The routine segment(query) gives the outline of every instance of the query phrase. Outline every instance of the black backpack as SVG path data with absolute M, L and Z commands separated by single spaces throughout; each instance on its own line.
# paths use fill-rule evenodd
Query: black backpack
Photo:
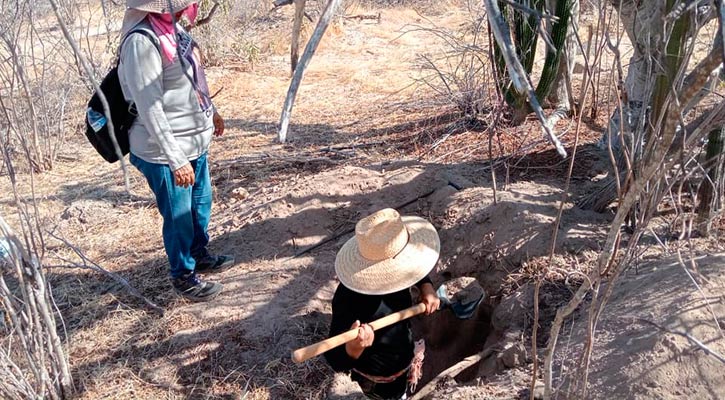
M 103 79 L 100 85 L 101 90 L 105 96 L 108 103 L 115 134 L 122 155 L 129 154 L 129 130 L 137 115 L 135 105 L 126 101 L 123 94 L 118 74 L 118 62 Z M 86 113 L 86 136 L 95 149 L 107 162 L 113 163 L 119 160 L 109 133 L 107 120 L 98 91 L 94 93 L 88 103 Z M 146 29 L 138 29 L 130 32 L 125 36 L 124 40 L 134 33 L 140 33 L 147 37 L 159 48 L 158 40 L 152 32 Z

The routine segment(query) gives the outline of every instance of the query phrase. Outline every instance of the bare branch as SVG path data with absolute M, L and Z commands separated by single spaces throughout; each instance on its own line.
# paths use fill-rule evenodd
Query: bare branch
M 674 330 L 666 328 L 659 324 L 647 319 L 641 318 L 636 319 L 640 321 L 646 323 L 655 327 L 661 331 L 677 335 L 687 338 L 690 342 L 697 346 L 701 349 L 707 354 L 712 356 L 725 365 L 725 357 L 711 349 L 699 340 L 686 332 Z
M 326 30 L 342 0 L 329 0 L 312 35 L 307 44 L 302 56 L 299 64 L 295 70 L 285 101 L 280 121 L 280 129 L 278 135 L 280 142 L 284 143 L 286 139 L 295 98 L 303 77 L 304 73 Z
M 100 87 L 99 83 L 95 78 L 91 67 L 79 47 L 77 43 L 70 33 L 59 11 L 58 7 L 57 0 L 49 0 L 60 26 L 64 36 L 72 48 L 94 88 L 97 92 L 103 106 L 104 112 L 108 125 L 109 135 L 112 141 L 116 154 L 119 159 L 121 168 L 124 178 L 124 183 L 126 192 L 130 193 L 130 188 L 129 175 L 124 157 L 119 146 L 112 121 L 110 109 L 107 99 Z
M 306 0 L 294 0 L 295 8 L 295 13 L 294 17 L 291 41 L 290 57 L 291 67 L 291 74 L 294 74 L 298 61 L 299 55 L 298 56 L 299 48 L 299 40 L 301 32 L 302 22 L 304 14 L 304 10 L 306 2 Z
M 129 294 L 141 300 L 145 303 L 160 315 L 164 315 L 165 310 L 141 294 L 137 289 L 130 285 L 126 279 L 117 274 L 107 270 L 88 258 L 77 246 L 75 246 L 63 238 L 58 236 L 52 232 L 48 232 L 52 237 L 61 242 L 75 253 L 83 262 L 83 264 L 73 263 L 73 267 L 91 270 L 102 274 L 112 279 L 123 286 Z M 67 259 L 63 261 L 69 262 Z
M 488 12 L 487 14 L 494 37 L 502 50 L 502 54 L 507 66 L 511 80 L 516 90 L 520 93 L 526 93 L 530 104 L 546 135 L 549 140 L 555 147 L 559 155 L 563 158 L 567 156 L 566 151 L 558 138 L 553 131 L 553 127 L 548 123 L 542 107 L 536 96 L 535 91 L 523 66 L 517 56 L 516 51 L 512 42 L 508 25 L 501 12 L 496 0 L 484 0 Z

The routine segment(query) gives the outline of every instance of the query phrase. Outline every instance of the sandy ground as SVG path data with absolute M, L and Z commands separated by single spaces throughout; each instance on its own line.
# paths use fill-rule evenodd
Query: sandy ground
M 416 333 L 430 340 L 424 380 L 482 348 L 493 330 L 490 319 L 495 306 L 508 294 L 526 285 L 527 262 L 549 254 L 552 224 L 561 199 L 567 167 L 547 145 L 530 146 L 538 151 L 520 155 L 508 168 L 496 167 L 499 180 L 494 193 L 486 138 L 477 130 L 463 130 L 432 150 L 432 145 L 450 126 L 449 109 L 434 103 L 431 91 L 417 84 L 419 54 L 440 55 L 445 49 L 436 36 L 416 28 L 429 21 L 413 8 L 384 8 L 379 23 L 347 21 L 333 26 L 311 65 L 297 99 L 288 145 L 275 142 L 277 121 L 289 80 L 286 50 L 270 50 L 254 68 L 230 65 L 209 70 L 213 89 L 223 89 L 215 101 L 227 121 L 227 134 L 212 144 L 210 155 L 215 201 L 210 229 L 212 250 L 235 255 L 236 267 L 209 278 L 224 283 L 225 291 L 211 304 L 192 304 L 174 296 L 167 278 L 168 265 L 161 242 L 161 220 L 145 181 L 137 171 L 130 169 L 131 194 L 125 193 L 118 166 L 105 164 L 78 135 L 64 151 L 56 169 L 33 177 L 44 227 L 71 241 L 93 261 L 122 277 L 166 311 L 159 316 L 109 277 L 67 265 L 78 261 L 69 248 L 50 239 L 47 261 L 80 399 L 241 399 L 285 399 L 356 398 L 355 386 L 334 375 L 320 357 L 298 366 L 289 359 L 290 351 L 325 337 L 330 318 L 330 300 L 337 284 L 333 268 L 334 256 L 359 218 L 386 206 L 430 219 L 440 232 L 443 252 L 434 274 L 436 285 L 451 276 L 475 276 L 489 294 L 475 319 L 463 323 L 443 314 L 414 322 Z M 609 398 L 608 384 L 616 380 L 623 398 L 717 398 L 723 389 L 710 361 L 679 339 L 652 331 L 645 344 L 629 349 L 618 334 L 628 319 L 615 313 L 605 315 L 602 343 L 590 376 L 592 398 Z M 564 214 L 555 245 L 561 265 L 542 313 L 550 321 L 556 308 L 565 302 L 574 283 L 564 284 L 572 271 L 585 272 L 598 252 L 611 215 L 578 210 L 572 201 L 595 186 L 591 179 L 602 171 L 602 156 L 592 147 L 605 118 L 601 112 L 598 120 L 587 120 L 574 176 L 573 196 L 564 203 Z M 657 282 L 679 282 L 681 271 L 674 268 L 627 278 L 613 299 L 613 311 L 634 303 L 645 310 L 649 300 L 661 324 L 676 324 L 664 312 L 697 301 L 697 292 L 661 298 Z M 530 354 L 518 367 L 459 385 L 449 381 L 434 398 L 514 398 L 527 394 Z M 537 124 L 531 121 L 521 126 L 501 129 L 496 138 L 507 151 L 539 139 Z M 464 7 L 449 5 L 436 10 L 436 23 L 454 29 L 469 23 Z M 707 383 L 677 394 L 674 387 L 680 378 Z M 722 276 L 712 266 L 702 274 L 722 288 Z M 562 139 L 571 151 L 573 128 L 564 121 Z M 704 310 L 693 316 L 683 311 L 681 322 L 707 319 Z M 22 176 L 20 193 L 29 194 L 30 176 Z M 2 195 L 3 215 L 13 201 Z M 708 242 L 709 248 L 724 251 L 721 244 Z M 711 296 L 719 305 L 716 285 Z M 440 326 L 456 334 L 443 335 Z M 5 179 L 0 191 L 9 193 Z M 707 330 L 712 341 L 721 340 Z
M 592 398 L 604 398 L 611 397 L 636 399 L 672 399 L 677 398 L 700 399 L 720 399 L 725 397 L 725 377 L 722 373 L 722 363 L 704 351 L 687 338 L 674 332 L 689 335 L 720 355 L 725 354 L 725 335 L 723 329 L 725 310 L 722 290 L 725 286 L 725 253 L 698 256 L 682 265 L 674 256 L 646 263 L 635 271 L 630 271 L 613 290 L 611 300 L 598 325 L 598 331 L 589 378 L 589 393 Z M 587 337 L 583 321 L 577 321 L 572 327 L 567 349 L 560 356 L 573 360 Z M 575 373 L 565 362 L 561 371 L 565 387 L 569 386 Z

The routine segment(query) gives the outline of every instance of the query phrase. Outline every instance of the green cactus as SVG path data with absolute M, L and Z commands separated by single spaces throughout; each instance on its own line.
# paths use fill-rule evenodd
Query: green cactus
M 492 41 L 493 47 L 493 55 L 496 66 L 495 74 L 496 72 L 495 80 L 500 92 L 504 94 L 504 96 L 508 97 L 508 93 L 511 86 L 511 83 L 505 61 L 498 43 L 494 40 Z M 498 5 L 502 12 L 504 18 L 508 20 L 508 7 L 507 3 L 499 0 Z
M 546 56 L 544 66 L 536 90 L 536 95 L 538 99 L 542 100 L 547 98 L 553 86 L 554 81 L 556 80 L 562 53 L 565 48 L 567 34 L 573 2 L 572 0 L 558 0 L 555 14 L 557 21 L 553 24 L 551 32 L 551 39 L 554 46 L 555 50 L 548 49 Z
M 506 19 L 511 20 L 513 27 L 513 38 L 517 54 L 526 72 L 530 74 L 533 69 L 538 41 L 537 27 L 539 23 L 537 15 L 526 15 L 519 10 L 512 10 L 507 2 L 500 1 L 499 6 Z M 571 18 L 572 0 L 559 0 L 556 10 L 557 21 L 552 28 L 552 41 L 557 51 L 547 51 L 544 67 L 536 89 L 537 98 L 545 99 L 553 85 L 561 59 L 561 54 L 564 50 L 569 22 Z M 507 72 L 506 66 L 497 43 L 494 43 L 494 57 L 497 67 L 497 81 L 506 101 L 516 112 L 520 119 L 530 112 L 527 96 L 516 92 L 512 86 Z M 531 6 L 540 12 L 545 10 L 545 0 L 533 0 Z
M 661 56 L 661 69 L 656 77 L 651 104 L 653 123 L 651 126 L 655 126 L 661 115 L 667 111 L 664 106 L 676 75 L 682 64 L 686 41 L 688 36 L 687 33 L 690 27 L 690 21 L 689 12 L 676 20 L 664 52 Z M 668 0 L 665 9 L 667 14 L 675 4 L 675 0 Z M 652 132 L 647 133 L 649 137 Z
M 530 15 L 526 19 L 524 14 L 520 12 L 516 12 L 513 17 L 514 31 L 515 36 L 514 39 L 516 46 L 517 55 L 521 61 L 526 72 L 530 74 L 534 64 L 538 38 L 537 30 L 538 20 L 535 15 Z M 540 12 L 544 10 L 545 0 L 534 0 L 532 4 L 533 8 Z

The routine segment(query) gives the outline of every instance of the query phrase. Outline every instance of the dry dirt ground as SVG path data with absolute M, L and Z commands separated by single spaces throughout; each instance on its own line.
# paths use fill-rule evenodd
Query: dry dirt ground
M 283 399 L 358 398 L 354 386 L 332 373 L 321 357 L 296 366 L 290 359 L 290 351 L 325 337 L 330 319 L 330 300 L 337 284 L 333 269 L 334 256 L 359 218 L 385 206 L 429 218 L 441 233 L 442 256 L 432 276 L 437 284 L 453 276 L 475 276 L 489 294 L 473 320 L 459 321 L 444 313 L 414 320 L 415 333 L 429 340 L 423 381 L 486 346 L 504 342 L 511 352 L 488 359 L 465 374 L 469 381 L 442 383 L 434 398 L 509 399 L 527 396 L 531 357 L 527 336 L 531 328 L 529 280 L 533 266 L 550 253 L 552 228 L 562 196 L 567 166 L 548 146 L 534 146 L 508 163 L 494 166 L 499 178 L 494 192 L 488 155 L 488 139 L 478 130 L 463 130 L 432 150 L 433 143 L 456 121 L 450 110 L 430 100 L 432 92 L 417 84 L 419 54 L 438 55 L 446 49 L 435 36 L 418 29 L 434 13 L 437 24 L 453 29 L 469 23 L 466 8 L 445 3 L 424 15 L 411 8 L 355 9 L 350 13 L 381 13 L 381 22 L 339 21 L 329 33 L 307 73 L 294 112 L 289 144 L 276 143 L 276 125 L 288 83 L 288 64 L 282 52 L 271 51 L 252 68 L 216 67 L 209 72 L 214 88 L 224 88 L 215 101 L 228 122 L 226 135 L 213 143 L 210 152 L 215 201 L 210 230 L 212 251 L 235 255 L 237 266 L 210 278 L 224 283 L 225 290 L 213 303 L 193 304 L 174 296 L 167 278 L 168 264 L 161 244 L 161 220 L 142 175 L 131 169 L 131 192 L 125 193 L 118 165 L 107 165 L 77 136 L 53 171 L 33 177 L 45 228 L 75 244 L 89 259 L 123 278 L 166 311 L 160 316 L 106 275 L 67 265 L 79 262 L 70 249 L 51 239 L 45 256 L 79 395 L 81 399 Z M 714 318 L 725 324 L 723 305 L 723 256 L 712 256 L 701 270 L 702 293 L 690 285 L 680 266 L 669 261 L 655 269 L 662 250 L 650 243 L 641 258 L 648 265 L 623 277 L 603 318 L 591 370 L 592 398 L 723 398 L 723 383 L 715 362 L 679 337 L 659 331 L 636 318 L 646 318 L 673 329 L 686 330 L 724 354 L 722 334 L 704 326 Z M 598 120 L 586 120 L 573 177 L 572 196 L 566 200 L 555 244 L 557 265 L 549 271 L 541 300 L 542 329 L 545 333 L 557 307 L 566 302 L 597 255 L 612 216 L 576 209 L 573 200 L 590 191 L 606 160 L 593 145 L 604 123 L 602 112 Z M 501 130 L 496 133 L 505 153 L 540 139 L 535 122 Z M 572 334 L 567 350 L 574 352 L 584 339 L 579 323 L 564 326 Z M 566 120 L 560 126 L 567 149 L 572 150 L 574 127 Z M 691 244 L 696 249 L 724 252 L 718 239 Z M 558 385 L 568 383 L 566 370 L 556 372 Z M 20 190 L 29 194 L 30 177 L 24 174 Z M 671 234 L 663 224 L 654 228 L 662 235 Z M 3 195 L 2 208 L 12 205 L 9 196 Z

